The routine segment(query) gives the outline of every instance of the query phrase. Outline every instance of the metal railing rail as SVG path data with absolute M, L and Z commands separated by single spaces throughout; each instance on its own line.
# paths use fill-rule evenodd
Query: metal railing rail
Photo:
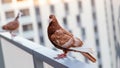
M 64 59 L 57 60 L 52 57 L 54 57 L 59 53 L 49 48 L 43 46 L 39 46 L 41 45 L 35 43 L 23 38 L 18 36 L 13 39 L 12 40 L 10 34 L 5 32 L 6 33 L 0 33 L 0 44 L 1 42 L 0 46 L 0 50 L 2 50 L 0 54 L 4 54 L 3 55 L 2 61 L 0 56 L 0 62 L 3 61 L 2 65 L 3 64 L 1 68 L 9 68 L 10 66 L 9 67 L 6 65 L 10 65 L 6 63 L 10 61 L 5 59 L 8 59 L 6 58 L 5 57 L 5 52 L 7 49 L 8 47 L 8 50 L 10 49 L 9 46 L 13 46 L 10 48 L 14 47 L 12 48 L 16 47 L 25 52 L 24 56 L 23 54 L 23 59 L 25 55 L 27 55 L 26 53 L 30 54 L 32 56 L 31 60 L 33 60 L 33 65 L 34 67 L 32 68 L 44 68 L 43 62 L 44 62 L 53 67 L 54 68 L 95 68 L 94 65 L 95 64 L 91 64 L 83 63 L 73 58 L 69 57 L 68 57 Z M 17 55 L 18 54 L 14 54 L 15 53 L 13 49 L 13 53 L 13 55 Z M 24 66 L 22 67 L 22 64 L 21 67 L 17 67 L 17 68 L 24 68 Z M 15 57 L 17 60 L 17 58 L 20 59 L 19 57 Z M 27 61 L 26 59 L 22 62 Z M 3 47 L 6 47 L 6 49 L 5 51 L 5 48 Z M 16 50 L 15 50 L 16 52 L 18 51 Z M 18 61 L 14 62 L 17 63 L 17 62 Z M 10 52 L 6 52 L 7 53 L 8 53 Z M 26 65 L 27 66 L 30 64 Z M 21 52 L 20 54 L 22 54 Z M 9 56 L 8 54 L 7 56 Z M 14 66 L 12 67 L 14 68 Z M 7 61 L 4 61 L 5 60 Z M 12 64 L 12 61 L 11 62 Z

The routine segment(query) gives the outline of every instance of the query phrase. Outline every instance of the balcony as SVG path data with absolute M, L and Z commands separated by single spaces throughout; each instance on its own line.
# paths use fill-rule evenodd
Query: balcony
M 59 53 L 51 49 L 40 45 L 23 38 L 19 36 L 17 36 L 13 39 L 11 39 L 11 37 L 9 33 L 5 32 L 4 33 L 0 33 L 0 68 L 96 68 L 94 64 L 89 64 L 81 62 L 73 58 L 68 56 L 67 58 L 62 59 L 58 60 L 53 58 L 54 57 Z

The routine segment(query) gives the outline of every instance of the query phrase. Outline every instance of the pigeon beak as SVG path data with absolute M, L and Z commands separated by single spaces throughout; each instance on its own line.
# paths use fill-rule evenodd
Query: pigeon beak
M 53 19 L 49 19 L 49 22 L 52 22 Z

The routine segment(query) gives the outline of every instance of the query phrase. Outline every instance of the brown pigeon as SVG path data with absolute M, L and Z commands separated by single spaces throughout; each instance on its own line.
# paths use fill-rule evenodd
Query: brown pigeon
M 10 33 L 12 37 L 17 36 L 13 34 L 13 31 L 17 30 L 19 27 L 19 23 L 18 19 L 20 15 L 20 13 L 18 13 L 18 14 L 14 20 L 10 22 L 5 25 L 2 26 L 2 29 L 10 32 Z
M 62 54 L 58 54 L 58 56 L 54 58 L 58 59 L 65 58 L 66 57 L 68 52 L 70 51 L 77 52 L 81 53 L 83 55 L 93 62 L 96 62 L 96 60 L 87 50 L 87 52 L 83 50 L 84 51 L 80 51 L 73 49 L 70 48 L 75 48 L 82 47 L 83 43 L 80 39 L 73 36 L 73 34 L 72 34 L 66 30 L 61 27 L 58 22 L 55 16 L 54 15 L 50 15 L 49 18 L 50 23 L 49 21 L 48 32 L 48 37 L 52 44 L 57 48 L 63 50 L 64 53 Z

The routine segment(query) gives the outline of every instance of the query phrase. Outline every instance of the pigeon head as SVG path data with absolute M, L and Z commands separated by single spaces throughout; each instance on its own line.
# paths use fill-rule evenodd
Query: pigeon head
M 54 15 L 50 15 L 49 18 L 51 19 L 56 17 Z
M 49 18 L 49 22 L 55 22 L 56 21 L 56 17 L 54 15 L 50 15 Z

